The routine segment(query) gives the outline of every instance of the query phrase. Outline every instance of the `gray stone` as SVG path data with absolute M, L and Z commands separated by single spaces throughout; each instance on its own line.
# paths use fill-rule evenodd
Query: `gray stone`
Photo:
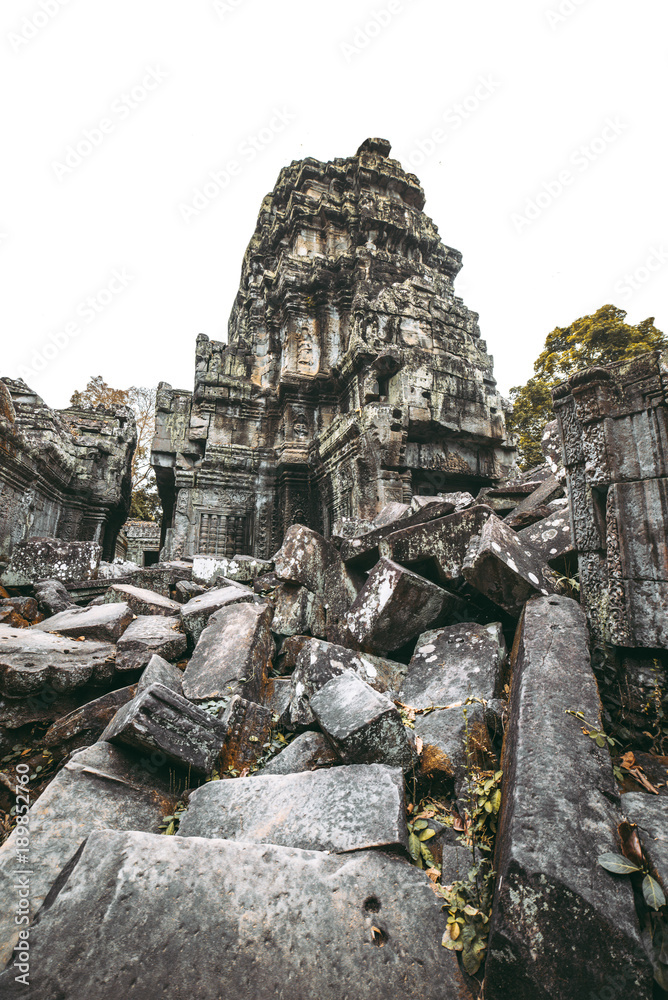
M 198 775 L 210 775 L 218 760 L 225 736 L 225 726 L 219 721 L 167 687 L 159 683 L 154 683 L 116 713 L 102 735 L 102 739 L 108 742 L 150 752 L 156 751 L 166 757 L 169 761 Z
M 537 594 L 547 595 L 559 591 L 560 587 L 557 576 L 534 549 L 521 539 L 496 516 L 492 516 L 485 523 L 479 536 L 472 539 L 463 567 L 463 575 L 468 583 L 487 598 L 513 616 L 518 617 L 526 601 Z
M 323 598 L 311 592 L 301 585 L 285 583 L 278 586 L 272 593 L 271 602 L 274 608 L 274 614 L 272 622 L 272 631 L 277 635 L 285 636 L 298 635 L 307 635 L 324 637 L 326 633 L 326 614 Z
M 178 580 L 175 586 L 176 599 L 185 604 L 193 598 L 205 593 L 208 589 L 204 586 L 193 582 L 182 580 Z
M 340 763 L 338 755 L 332 748 L 324 735 L 319 732 L 306 731 L 293 739 L 286 748 L 279 753 L 255 775 L 279 775 L 296 773 L 330 767 Z
M 205 594 L 193 597 L 188 603 L 181 608 L 180 615 L 182 624 L 192 643 L 196 645 L 212 614 L 224 607 L 234 604 L 245 602 L 254 602 L 255 596 L 251 589 L 234 585 L 209 590 Z
M 545 505 L 564 496 L 564 490 L 562 485 L 555 476 L 551 475 L 540 483 L 534 491 L 517 505 L 514 509 L 505 519 L 505 523 L 510 527 L 522 526 L 524 520 L 532 511 L 540 509 Z
M 359 588 L 356 581 L 344 565 L 341 556 L 335 546 L 323 538 L 319 533 L 300 524 L 290 525 L 286 532 L 282 547 L 274 558 L 276 576 L 285 581 L 302 585 L 323 598 L 326 608 L 330 610 L 334 619 L 338 620 L 347 610 L 355 599 Z
M 506 655 L 506 647 L 501 625 L 497 623 L 483 626 L 475 623 L 466 623 L 428 632 L 421 635 L 410 663 L 399 697 L 402 702 L 415 708 L 423 709 L 433 705 L 443 705 L 473 697 L 490 700 L 498 693 L 502 668 Z
M 187 649 L 187 638 L 180 628 L 179 619 L 157 615 L 139 615 L 128 627 L 117 643 L 116 654 L 116 666 L 119 671 L 139 670 L 147 666 L 152 656 L 157 654 L 168 660 L 176 660 L 185 654 Z
M 579 709 L 590 724 L 599 725 L 601 709 L 597 686 L 589 661 L 587 629 L 582 608 L 569 598 L 553 596 L 529 601 L 515 647 L 508 729 L 505 740 L 503 793 L 495 860 L 498 873 L 485 978 L 485 995 L 491 1000 L 526 1000 L 542 995 L 561 1000 L 602 992 L 609 970 L 627 970 L 629 982 L 624 993 L 635 998 L 651 998 L 651 973 L 645 959 L 636 922 L 631 881 L 613 877 L 596 863 L 600 854 L 617 850 L 617 825 L 620 820 L 609 752 L 583 735 L 579 721 L 567 713 L 567 709 Z
M 446 919 L 424 873 L 401 860 L 372 850 L 341 856 L 263 844 L 106 831 L 92 834 L 31 933 L 30 987 L 15 982 L 13 970 L 0 974 L 0 991 L 6 999 L 44 1000 L 58 995 L 74 1000 L 116 1000 L 120 997 L 148 1000 L 166 996 L 213 1000 L 231 996 L 243 1000 L 267 1000 L 271 997 L 365 1000 L 371 996 L 384 1000 L 461 1000 L 468 995 L 454 955 L 440 946 Z
M 36 628 L 18 629 L 0 624 L 0 693 L 13 697 L 22 697 L 40 692 L 48 684 L 57 694 L 91 683 L 105 683 L 113 677 L 115 668 L 115 650 L 113 644 L 90 641 L 79 641 L 43 632 Z
M 95 574 L 102 555 L 102 546 L 95 542 L 85 541 L 64 541 L 60 539 L 35 537 L 15 543 L 9 566 L 2 574 L 0 581 L 5 587 L 16 587 L 27 586 L 37 581 L 52 578 L 65 582 L 92 578 Z
M 370 651 L 382 654 L 396 649 L 425 630 L 465 619 L 467 607 L 464 601 L 428 580 L 384 557 L 373 569 L 346 618 L 346 626 L 354 642 Z
M 282 846 L 341 853 L 375 847 L 390 849 L 408 848 L 403 772 L 399 769 L 377 764 L 364 764 L 294 774 L 265 776 L 227 781 L 212 782 L 190 794 L 188 809 L 180 823 L 179 836 L 217 838 L 277 844 Z
M 35 596 L 43 612 L 48 615 L 54 615 L 76 606 L 71 600 L 69 593 L 61 581 L 53 579 L 38 582 L 34 584 L 34 590 Z
M 224 698 L 236 693 L 261 703 L 267 682 L 267 676 L 275 648 L 271 632 L 272 609 L 266 605 L 254 605 L 243 603 L 221 609 L 213 614 L 202 634 L 183 676 L 183 688 L 185 696 L 194 701 Z
M 490 507 L 478 505 L 428 523 L 401 529 L 387 536 L 378 547 L 382 556 L 425 573 L 435 574 L 444 585 L 461 581 L 462 569 L 471 540 L 481 532 L 484 525 L 492 515 Z
M 291 678 L 287 677 L 271 677 L 266 686 L 263 698 L 263 705 L 269 709 L 278 718 L 282 717 L 286 712 L 290 703 L 292 695 L 292 687 Z
M 570 510 L 568 507 L 540 520 L 518 532 L 518 537 L 532 547 L 548 565 L 557 564 L 566 557 L 575 557 L 575 551 L 572 535 Z
M 271 738 L 272 710 L 234 694 L 221 718 L 221 725 L 224 730 L 224 741 L 220 757 L 220 773 L 233 770 L 243 774 L 246 769 L 254 765 L 265 752 L 264 746 Z
M 312 696 L 310 704 L 317 721 L 344 763 L 358 763 L 363 764 L 382 763 L 408 770 L 414 763 L 414 752 L 397 709 L 387 697 L 375 691 L 350 670 L 331 680 Z
M 483 770 L 497 769 L 497 761 L 490 741 L 484 707 L 477 703 L 463 706 L 461 701 L 455 701 L 449 708 L 416 715 L 414 734 L 423 741 L 419 762 L 421 773 L 426 776 L 452 779 L 455 796 L 459 805 L 465 805 L 468 760 Z
M 359 538 L 353 539 L 342 544 L 341 553 L 346 565 L 357 570 L 369 570 L 386 551 L 381 548 L 383 540 L 398 530 L 403 531 L 410 527 L 423 526 L 423 531 L 429 531 L 424 526 L 453 512 L 456 505 L 439 497 L 424 498 L 420 497 L 413 500 L 429 500 L 429 503 L 417 504 L 415 508 L 408 508 L 408 512 L 399 518 L 386 518 L 381 526 Z
M 455 513 L 468 509 L 476 505 L 475 497 L 470 493 L 466 491 L 459 491 L 450 493 L 439 493 L 439 497 L 443 500 L 453 503 L 455 507 Z
M 32 627 L 42 631 L 76 638 L 81 637 L 102 642 L 113 642 L 117 641 L 135 617 L 133 612 L 126 603 L 65 610 Z
M 30 859 L 36 863 L 30 865 L 30 918 L 34 917 L 59 874 L 89 835 L 96 830 L 143 830 L 158 834 L 163 815 L 168 815 L 176 802 L 155 766 L 148 758 L 143 760 L 107 743 L 98 743 L 73 755 L 30 809 Z M 16 881 L 18 832 L 14 831 L 0 848 L 0 964 L 9 959 L 20 929 L 14 920 L 18 899 L 14 885 Z M 26 997 L 31 992 L 23 987 Z M 5 996 L 3 983 L 0 993 Z M 70 993 L 71 997 L 83 995 Z
M 351 650 L 339 645 L 313 639 L 306 642 L 298 656 L 292 677 L 292 691 L 289 709 L 285 716 L 286 723 L 295 726 L 308 726 L 315 720 L 310 707 L 310 697 L 330 680 L 348 670 L 354 671 L 369 685 L 380 692 L 395 691 L 400 687 L 406 671 L 405 665 L 371 655 Z
M 273 562 L 269 560 L 255 559 L 246 557 L 222 558 L 200 554 L 196 554 L 193 559 L 192 568 L 193 578 L 195 582 L 209 586 L 214 584 L 218 586 L 235 582 L 243 584 L 251 584 L 255 578 L 273 571 Z
M 664 890 L 668 891 L 668 798 L 637 792 L 622 795 L 622 808 L 627 819 L 638 826 L 638 833 L 643 851 L 648 860 L 652 870 L 663 885 Z
M 399 520 L 410 514 L 411 510 L 411 505 L 398 502 L 392 502 L 385 505 L 377 515 L 373 519 L 372 524 L 374 528 L 381 528 L 394 523 Z
M 176 666 L 157 654 L 153 654 L 139 680 L 137 687 L 137 694 L 140 694 L 154 683 L 159 683 L 183 696 L 182 682 L 183 672 Z
M 136 615 L 141 616 L 156 615 L 170 617 L 179 615 L 181 611 L 181 605 L 177 602 L 156 592 L 132 585 L 114 584 L 109 589 L 104 596 L 105 603 L 117 603 L 122 602 L 127 603 Z
M 94 743 L 115 715 L 119 708 L 133 699 L 138 690 L 136 684 L 109 692 L 71 712 L 58 720 L 48 729 L 43 739 L 45 746 L 67 746 L 71 750 L 71 741 L 83 737 L 87 740 L 88 744 Z

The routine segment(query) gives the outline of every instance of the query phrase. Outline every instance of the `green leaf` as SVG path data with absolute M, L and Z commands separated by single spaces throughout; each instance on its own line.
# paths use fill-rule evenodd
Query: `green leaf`
M 421 844 L 421 855 L 428 867 L 433 868 L 435 865 L 435 861 L 433 856 L 430 851 L 426 848 L 424 844 Z
M 409 852 L 414 862 L 417 862 L 420 857 L 421 851 L 421 845 L 419 839 L 415 834 L 411 833 L 409 836 Z
M 664 893 L 658 882 L 649 875 L 646 875 L 642 884 L 642 888 L 644 899 L 648 906 L 656 911 L 665 904 L 666 900 Z
M 423 842 L 427 841 L 435 836 L 437 831 L 432 829 L 425 829 L 420 832 L 419 837 L 419 841 Z
M 464 947 L 462 954 L 462 962 L 467 973 L 472 976 L 476 974 L 480 967 L 481 959 L 472 947 Z
M 611 872 L 618 874 L 629 874 L 642 870 L 630 862 L 624 857 L 615 853 L 606 853 L 598 857 L 598 864 L 602 867 Z
M 427 820 L 423 819 L 417 819 L 412 825 L 414 831 L 418 831 L 425 830 L 428 826 Z

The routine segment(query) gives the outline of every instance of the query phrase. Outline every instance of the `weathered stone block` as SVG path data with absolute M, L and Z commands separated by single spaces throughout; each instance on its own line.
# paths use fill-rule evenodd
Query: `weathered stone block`
M 92 641 L 78 641 L 41 631 L 37 628 L 21 629 L 0 625 L 0 693 L 13 697 L 21 697 L 34 694 L 48 685 L 59 693 L 91 683 L 105 683 L 114 676 L 116 651 L 112 644 Z
M 30 851 L 35 860 L 30 877 L 30 918 L 34 917 L 59 874 L 93 830 L 145 830 L 157 834 L 164 815 L 168 815 L 175 803 L 168 786 L 150 760 L 138 758 L 124 750 L 105 743 L 98 743 L 73 755 L 30 809 Z M 0 848 L 0 962 L 4 963 L 10 958 L 20 927 L 14 920 L 18 900 L 16 888 L 17 841 L 18 832 L 14 831 Z M 69 994 L 73 998 L 83 996 L 78 986 Z M 39 994 L 39 987 L 33 987 L 35 999 Z M 21 985 L 26 997 L 31 991 Z M 3 983 L 0 993 L 6 995 Z
M 279 775 L 296 773 L 330 767 L 340 763 L 340 759 L 323 734 L 319 732 L 306 731 L 293 739 L 286 748 L 279 753 L 253 777 L 264 775 Z
M 127 603 L 136 615 L 141 616 L 156 615 L 170 617 L 180 615 L 181 605 L 177 602 L 159 593 L 131 585 L 113 584 L 104 596 L 105 603 L 113 603 L 122 602 Z
M 320 726 L 344 763 L 382 763 L 408 770 L 414 763 L 414 752 L 396 707 L 387 697 L 375 691 L 354 673 L 348 671 L 331 680 L 310 698 L 311 708 Z
M 370 574 L 346 618 L 346 626 L 354 642 L 371 651 L 381 653 L 395 650 L 425 630 L 465 619 L 467 607 L 464 601 L 428 580 L 388 559 L 383 557 Z
M 325 605 L 337 620 L 345 613 L 355 599 L 359 588 L 356 581 L 344 565 L 336 547 L 316 532 L 299 524 L 288 527 L 282 547 L 274 558 L 276 576 L 285 581 L 303 585 L 311 592 L 323 597 Z
M 617 850 L 618 809 L 609 753 L 582 734 L 579 722 L 566 711 L 577 708 L 591 724 L 599 724 L 601 705 L 589 658 L 587 628 L 581 607 L 568 598 L 552 596 L 528 602 L 515 648 L 508 728 L 503 757 L 504 781 L 495 864 L 498 872 L 484 988 L 489 1000 L 523 1000 L 542 995 L 561 1000 L 602 992 L 609 970 L 627 970 L 626 995 L 647 999 L 652 995 L 651 977 L 640 942 L 630 881 L 614 878 L 597 864 L 599 854 Z
M 526 515 L 533 511 L 541 508 L 552 501 L 564 496 L 563 486 L 554 475 L 550 475 L 533 490 L 525 499 L 521 501 L 505 519 L 505 523 L 510 527 L 522 526 Z
M 472 539 L 463 567 L 463 574 L 468 583 L 490 600 L 513 616 L 519 616 L 525 602 L 532 596 L 559 592 L 558 578 L 537 552 L 524 542 L 498 518 L 494 516 L 487 520 L 478 536 Z
M 353 851 L 375 847 L 394 849 L 408 847 L 403 773 L 400 769 L 377 764 L 367 764 L 286 775 L 266 776 L 210 783 L 190 794 L 189 807 L 180 824 L 179 836 L 217 838 L 277 844 L 288 847 L 337 852 Z
M 404 565 L 427 572 L 433 571 L 442 583 L 447 584 L 460 580 L 462 576 L 462 567 L 472 538 L 479 534 L 492 513 L 487 506 L 477 506 L 427 523 L 400 529 L 387 536 L 379 545 L 380 555 Z
M 159 615 L 144 615 L 138 617 L 130 624 L 117 643 L 116 652 L 116 666 L 119 671 L 139 670 L 147 666 L 152 656 L 157 654 L 168 660 L 176 660 L 185 654 L 187 649 L 187 638 L 181 630 L 179 620 Z
M 566 508 L 534 523 L 518 532 L 518 537 L 538 552 L 544 561 L 549 564 L 575 555 L 571 525 L 570 509 Z
M 54 578 L 62 582 L 88 579 L 94 576 L 102 556 L 102 547 L 95 542 L 77 541 L 65 541 L 54 538 L 30 538 L 14 545 L 9 566 L 2 575 L 1 579 L 4 586 L 14 587 L 27 586 L 37 581 Z
M 58 613 L 33 627 L 45 632 L 54 633 L 75 638 L 81 637 L 102 642 L 114 642 L 119 639 L 135 616 L 133 612 L 125 602 L 111 605 L 71 609 Z
M 254 603 L 255 595 L 251 589 L 235 585 L 231 585 L 208 591 L 204 594 L 193 598 L 181 608 L 180 615 L 184 629 L 194 645 L 197 643 L 212 614 L 224 607 L 234 604 L 246 602 Z
M 71 1000 L 115 1000 L 119 997 L 193 996 L 194 983 L 200 1000 L 230 995 L 242 1000 L 263 1000 L 289 990 L 294 998 L 365 1000 L 370 997 L 416 1000 L 461 1000 L 467 993 L 455 957 L 440 946 L 446 917 L 423 872 L 397 858 L 373 851 L 341 856 L 263 844 L 109 831 L 93 833 L 31 935 L 31 987 L 15 982 L 12 969 L 0 975 L 0 992 L 9 1000 L 21 997 L 36 1000 L 60 994 Z
M 102 735 L 102 739 L 113 744 L 127 746 L 148 752 L 157 751 L 175 764 L 200 775 L 210 775 L 218 760 L 225 736 L 225 727 L 221 722 L 162 684 L 155 683 L 118 711 Z
M 417 498 L 428 499 L 430 503 L 419 505 L 415 509 L 409 508 L 407 513 L 399 518 L 385 517 L 381 525 L 362 537 L 353 539 L 342 544 L 341 555 L 347 566 L 359 570 L 370 570 L 380 557 L 386 553 L 381 547 L 383 540 L 392 535 L 398 530 L 405 531 L 410 527 L 423 526 L 423 531 L 429 531 L 425 526 L 436 520 L 451 514 L 455 508 L 454 503 L 436 498 Z
M 133 699 L 138 690 L 136 685 L 130 685 L 107 693 L 89 702 L 55 722 L 47 731 L 43 739 L 46 746 L 66 745 L 75 738 L 86 739 L 89 744 L 94 743 L 120 708 Z
M 249 584 L 257 577 L 273 571 L 273 561 L 244 557 L 224 558 L 202 555 L 195 555 L 192 564 L 192 577 L 195 582 L 209 586 L 219 582 L 223 579 L 228 582 L 237 582 Z
M 499 689 L 502 668 L 506 655 L 506 647 L 501 625 L 497 623 L 483 626 L 475 623 L 466 623 L 424 633 L 420 637 L 407 671 L 399 697 L 402 702 L 415 708 L 423 709 L 433 705 L 443 705 L 473 697 L 488 700 L 493 698 Z
M 7 608 L 11 608 L 26 621 L 30 624 L 34 624 L 39 623 L 44 620 L 44 615 L 40 613 L 37 601 L 33 597 L 25 596 L 14 596 L 0 599 L 0 610 Z
M 137 694 L 140 694 L 154 683 L 159 683 L 183 696 L 182 684 L 183 672 L 176 666 L 157 654 L 153 654 L 141 676 L 137 685 Z
M 323 598 L 311 592 L 301 585 L 288 583 L 279 585 L 272 593 L 271 602 L 274 608 L 274 615 L 272 623 L 272 631 L 277 635 L 285 636 L 298 635 L 308 635 L 324 637 L 326 633 L 326 613 Z
M 272 713 L 270 709 L 234 694 L 221 718 L 221 724 L 225 732 L 223 747 L 220 757 L 220 773 L 233 769 L 240 772 L 254 764 L 265 752 L 263 745 L 269 740 L 271 733 Z
M 71 601 L 69 593 L 63 584 L 58 580 L 49 579 L 41 581 L 34 584 L 34 590 L 35 596 L 43 612 L 48 615 L 54 615 L 73 607 L 75 607 L 74 602 Z

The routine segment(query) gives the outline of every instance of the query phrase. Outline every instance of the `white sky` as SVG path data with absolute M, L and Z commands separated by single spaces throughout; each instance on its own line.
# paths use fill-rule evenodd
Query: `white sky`
M 282 165 L 308 155 L 324 160 L 351 155 L 368 135 L 392 141 L 393 155 L 419 176 L 444 242 L 464 252 L 464 267 L 455 288 L 480 318 L 502 392 L 527 379 L 548 331 L 610 302 L 625 308 L 634 324 L 649 315 L 668 333 L 668 228 L 666 216 L 666 98 L 668 9 L 660 0 L 381 0 L 187 0 L 3 0 L 0 12 L 0 132 L 5 143 L 0 170 L 0 299 L 3 375 L 22 376 L 53 406 L 66 406 L 71 392 L 97 373 L 118 388 L 164 380 L 182 388 L 192 388 L 196 333 L 224 340 L 245 248 L 252 234 L 262 199 L 272 188 Z M 238 171 L 189 223 L 181 217 L 200 187 L 233 159 Z M 108 131 L 92 135 L 102 141 L 73 168 L 57 166 L 104 118 Z M 542 191 L 536 219 L 522 222 L 529 202 Z M 430 156 L 419 151 L 436 128 L 439 142 Z M 253 154 L 247 140 L 259 133 L 265 144 Z M 86 298 L 99 295 L 97 314 L 85 305 Z

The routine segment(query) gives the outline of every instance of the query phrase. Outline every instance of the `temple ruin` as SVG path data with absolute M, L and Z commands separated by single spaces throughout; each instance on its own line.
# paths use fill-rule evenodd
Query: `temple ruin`
M 423 212 L 425 196 L 417 178 L 389 157 L 390 143 L 368 138 L 355 156 L 324 163 L 309 157 L 282 169 L 274 191 L 264 199 L 254 234 L 244 256 L 240 288 L 230 316 L 228 344 L 197 337 L 194 392 L 159 385 L 152 459 L 163 508 L 163 559 L 202 555 L 271 557 L 290 525 L 298 522 L 329 536 L 334 522 L 345 517 L 372 519 L 386 504 L 441 490 L 477 490 L 506 476 L 514 465 L 515 451 L 505 427 L 505 403 L 497 391 L 492 360 L 480 335 L 477 316 L 454 294 L 454 281 L 462 265 L 461 253 L 442 243 L 436 226 Z

